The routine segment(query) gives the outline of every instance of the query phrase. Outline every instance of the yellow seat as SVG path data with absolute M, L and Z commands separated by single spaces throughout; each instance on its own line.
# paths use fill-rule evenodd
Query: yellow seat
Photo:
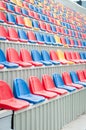
M 23 7 L 22 2 L 19 0 L 17 0 L 17 4 L 19 7 Z
M 34 4 L 34 0 L 30 0 L 30 3 L 33 4 Z
M 69 64 L 74 64 L 74 62 L 66 60 L 64 56 L 64 52 L 60 51 L 62 50 L 57 50 L 56 52 L 59 60 L 61 60 L 68 63 Z
M 56 35 L 54 35 L 54 37 L 56 41 L 56 43 L 60 43 L 58 44 L 62 45 L 60 41 L 60 37 Z
M 9 1 L 15 4 L 17 4 L 17 1 L 15 0 L 11 0 Z
M 32 28 L 32 22 L 29 18 L 25 17 L 24 18 L 25 26 L 29 28 Z

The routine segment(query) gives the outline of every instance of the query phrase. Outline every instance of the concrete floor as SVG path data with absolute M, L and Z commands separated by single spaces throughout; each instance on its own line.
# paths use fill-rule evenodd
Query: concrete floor
M 75 120 L 65 126 L 62 130 L 86 130 L 86 115 L 82 115 Z

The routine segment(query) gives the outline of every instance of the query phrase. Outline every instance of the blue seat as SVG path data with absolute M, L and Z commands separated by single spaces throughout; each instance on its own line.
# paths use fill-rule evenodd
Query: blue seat
M 29 3 L 28 5 L 29 9 L 34 10 L 34 6 L 33 5 Z
M 22 8 L 21 10 L 23 15 L 26 16 L 28 16 L 28 11 L 26 9 Z
M 52 65 L 51 62 L 47 61 L 44 61 L 42 58 L 41 54 L 36 50 L 32 50 L 31 53 L 32 59 L 35 61 L 40 62 L 47 66 L 50 65 Z
M 68 37 L 65 37 L 66 44 L 69 45 L 70 45 L 70 39 L 69 41 Z
M 74 30 L 71 30 L 72 34 L 72 37 L 75 37 L 75 33 Z
M 12 12 L 12 13 L 16 11 L 14 11 L 14 6 L 12 4 L 6 3 L 7 11 Z
M 44 39 L 42 34 L 38 32 L 35 32 L 35 34 L 38 44 L 44 44 Z
M 67 29 L 71 29 L 71 27 L 69 23 L 64 24 L 66 25 Z
M 6 59 L 4 52 L 0 49 L 0 64 L 4 65 L 6 68 L 17 68 L 19 66 L 17 64 L 8 62 Z
M 9 24 L 16 24 L 16 19 L 14 15 L 9 13 L 7 13 L 7 20 Z
M 43 13 L 41 8 L 38 8 L 38 13 L 42 14 Z
M 33 19 L 32 22 L 32 26 L 33 26 L 35 30 L 39 30 L 40 26 L 39 28 L 39 24 L 38 21 L 37 21 Z
M 82 86 L 86 87 L 86 82 L 81 82 L 78 77 L 76 73 L 77 72 L 71 71 L 70 74 L 72 81 L 77 84 L 84 85 Z
M 60 62 L 52 60 L 51 60 L 49 55 L 47 51 L 46 50 L 42 50 L 41 53 L 42 58 L 44 61 L 48 61 L 55 65 L 59 65 L 60 63 Z
M 25 31 L 20 29 L 18 31 L 19 41 L 24 42 L 28 42 L 28 38 Z
M 38 9 L 35 5 L 33 10 L 38 13 Z
M 45 19 L 45 15 L 39 14 L 40 20 L 45 21 L 47 21 Z
M 62 77 L 58 74 L 53 74 L 53 80 L 55 84 L 55 85 L 57 88 L 61 88 L 66 90 L 70 92 L 72 92 L 76 90 L 76 88 L 69 86 L 65 85 L 63 79 L 62 81 Z
M 74 39 L 74 46 L 77 47 L 78 47 L 78 41 Z
M 50 35 L 50 40 L 53 46 L 54 45 L 58 45 L 59 47 L 59 43 L 57 43 L 53 35 Z
M 50 25 L 53 33 L 57 33 L 56 27 L 54 25 Z
M 46 34 L 43 34 L 45 44 L 50 45 L 52 45 L 52 43 L 50 39 L 50 35 Z
M 35 95 L 31 93 L 27 84 L 23 79 L 17 78 L 16 78 L 13 83 L 13 92 L 16 98 L 27 101 L 33 104 L 35 104 L 39 103 L 46 100 L 45 99 L 45 98 L 41 96 Z
M 85 60 L 85 53 L 83 52 L 78 53 L 80 54 L 80 58 L 84 60 Z

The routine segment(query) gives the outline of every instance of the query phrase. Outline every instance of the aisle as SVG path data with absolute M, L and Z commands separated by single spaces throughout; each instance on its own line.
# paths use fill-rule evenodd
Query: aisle
M 86 130 L 86 115 L 83 115 L 81 116 L 67 125 L 61 130 Z

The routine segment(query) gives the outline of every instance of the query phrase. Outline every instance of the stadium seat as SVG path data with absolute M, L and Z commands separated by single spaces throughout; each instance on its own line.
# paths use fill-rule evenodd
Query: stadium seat
M 84 68 L 83 73 L 86 80 L 86 70 Z
M 9 13 L 7 15 L 7 23 L 14 25 L 16 25 L 16 19 L 14 15 Z
M 70 46 L 69 44 L 70 47 L 74 47 L 74 40 L 72 39 L 70 39 Z
M 0 22 L 2 23 L 6 23 L 7 22 L 5 13 L 0 11 Z
M 34 7 L 31 3 L 30 5 L 30 0 L 29 1 L 29 2 L 28 6 L 30 10 L 34 10 Z
M 74 62 L 66 60 L 64 56 L 64 52 L 60 51 L 62 50 L 57 50 L 56 52 L 59 60 L 64 62 L 68 64 L 74 64 Z
M 53 92 L 50 92 L 45 90 L 43 85 L 39 79 L 35 76 L 30 76 L 29 80 L 30 88 L 30 89 L 33 94 L 37 94 L 38 95 L 43 96 L 48 99 L 51 99 L 57 97 L 57 94 Z
M 86 61 L 80 58 L 80 56 L 79 52 L 74 52 L 76 56 L 76 59 L 81 63 L 86 63 Z
M 13 83 L 13 92 L 16 98 L 27 101 L 28 102 L 32 104 L 36 104 L 44 101 L 46 99 L 44 97 L 33 94 L 30 92 L 29 87 L 26 82 L 22 79 L 18 78 L 16 78 Z
M 50 35 L 50 40 L 53 46 L 54 45 L 58 45 L 59 47 L 59 45 L 58 41 L 57 43 L 53 35 Z
M 17 51 L 13 48 L 7 48 L 7 60 L 10 62 L 16 63 L 20 66 L 25 67 L 30 67 L 33 66 L 29 63 L 28 63 L 21 61 L 20 57 L 19 56 Z
M 27 34 L 28 39 L 30 43 L 36 43 L 37 41 L 35 34 L 33 31 L 28 31 Z
M 25 17 L 24 18 L 25 27 L 30 28 L 32 28 L 32 22 L 29 18 Z
M 16 5 L 22 8 L 23 7 L 22 2 L 23 1 L 17 0 L 16 3 Z
M 52 79 L 49 75 L 45 74 L 42 76 L 42 81 L 44 88 L 48 91 L 54 92 L 60 95 L 68 94 L 67 93 L 67 91 L 63 89 L 57 88 L 56 87 Z
M 21 9 L 22 15 L 24 16 L 28 16 L 28 11 L 26 9 L 22 8 Z
M 38 13 L 34 12 L 34 18 L 37 20 L 39 20 L 39 17 Z
M 78 77 L 81 82 L 86 82 L 86 79 L 82 70 L 77 70 L 76 73 Z
M 6 10 L 6 6 L 5 2 L 1 1 L 0 2 L 0 10 L 4 10 L 5 11 Z
M 52 60 L 51 60 L 49 55 L 47 51 L 46 50 L 42 50 L 41 53 L 42 59 L 45 61 L 51 62 L 51 64 L 58 65 L 60 64 L 60 62 Z
M 68 44 L 66 44 L 66 41 L 64 37 L 60 37 L 60 42 L 64 45 L 62 46 L 68 47 Z
M 81 62 L 82 60 L 85 64 L 86 62 L 85 52 L 81 52 L 78 54 L 80 54 Z
M 60 26 L 56 26 L 56 28 L 57 34 L 61 34 Z
M 73 82 L 74 83 L 82 85 L 85 87 L 86 87 L 86 82 L 84 82 L 80 81 L 76 73 L 77 72 L 71 71 L 70 74 L 71 78 Z
M 28 38 L 26 32 L 24 30 L 20 29 L 18 31 L 19 41 L 22 42 L 28 42 Z
M 4 40 L 8 39 L 8 33 L 6 29 L 5 30 L 4 26 L 0 26 L 0 40 Z
M 25 25 L 23 17 L 22 17 L 18 15 L 16 17 L 16 24 L 19 26 L 24 26 Z
M 56 35 L 54 35 L 54 37 L 56 41 L 57 44 L 58 42 L 58 46 L 63 46 L 63 45 L 60 40 L 60 37 Z
M 10 0 L 11 3 L 15 5 L 17 4 L 17 1 L 15 0 Z
M 0 49 L 0 66 L 2 64 L 3 65 L 7 68 L 17 68 L 19 66 L 16 64 L 8 62 L 3 51 Z
M 36 50 L 32 50 L 31 53 L 32 59 L 37 62 L 40 62 L 47 66 L 52 65 L 51 62 L 45 61 L 43 60 L 41 54 Z
M 50 33 L 52 33 L 51 27 L 49 23 L 46 23 L 46 31 Z
M 39 30 L 39 22 L 33 19 L 32 21 L 32 25 L 34 30 Z
M 18 110 L 28 107 L 30 104 L 28 102 L 20 100 L 15 98 L 12 92 L 12 90 L 11 90 L 9 85 L 4 81 L 0 80 L 0 108 L 5 109 L 12 110 L 16 111 L 14 110 Z
M 65 41 L 68 46 L 70 46 L 70 41 L 68 37 L 65 37 Z
M 8 31 L 8 40 L 13 41 L 18 41 L 19 39 L 17 31 L 13 28 L 10 28 L 9 26 Z
M 34 66 L 42 66 L 43 64 L 39 62 L 33 61 L 31 56 L 28 50 L 27 50 L 23 48 L 21 48 L 20 53 L 20 57 L 23 62 L 26 62 L 32 64 Z
M 76 87 L 74 88 L 79 89 L 83 88 L 83 86 L 79 84 L 73 83 L 69 73 L 67 72 L 63 72 L 62 74 L 62 78 L 65 84 L 69 86 Z
M 34 11 L 28 10 L 28 15 L 30 18 L 34 18 Z
M 44 33 L 43 35 L 45 44 L 48 45 L 52 45 L 52 43 L 50 39 L 50 35 Z
M 6 3 L 6 8 L 8 12 L 14 13 L 14 6 L 12 4 Z
M 51 24 L 51 29 L 53 33 L 57 34 L 56 26 L 55 26 Z
M 41 21 L 39 21 L 39 25 L 41 30 L 44 31 L 46 31 L 46 26 L 45 22 Z
M 44 40 L 43 34 L 42 34 L 39 32 L 35 32 L 35 34 L 37 41 L 38 44 L 44 44 L 45 41 Z
M 16 5 L 14 8 L 16 14 L 21 14 L 22 12 L 21 13 L 21 8 Z
M 74 87 L 69 86 L 65 85 L 63 80 L 61 76 L 58 74 L 53 74 L 53 80 L 55 84 L 56 87 L 62 89 L 64 89 L 70 92 L 72 92 L 76 90 L 76 88 Z

